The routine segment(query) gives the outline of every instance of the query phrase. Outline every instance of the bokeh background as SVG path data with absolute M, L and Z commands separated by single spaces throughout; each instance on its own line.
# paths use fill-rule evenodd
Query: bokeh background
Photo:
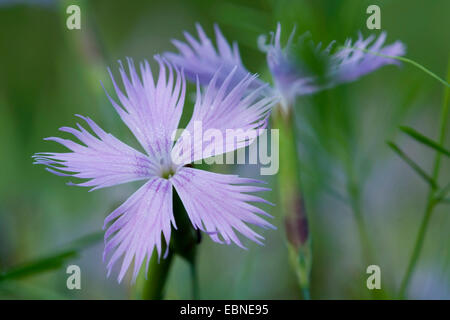
M 358 30 L 365 36 L 375 32 L 366 29 L 366 7 L 371 4 L 380 5 L 382 29 L 388 32 L 388 43 L 398 39 L 407 45 L 407 55 L 445 78 L 450 50 L 450 0 L 421 1 L 417 0 L 373 1 L 334 0 L 262 1 L 163 0 L 159 1 L 0 1 L 0 272 L 19 271 L 20 276 L 0 281 L 0 299 L 125 299 L 139 297 L 138 290 L 126 281 L 119 285 L 113 277 L 106 279 L 106 268 L 102 260 L 103 243 L 97 235 L 85 237 L 99 231 L 107 214 L 128 197 L 139 184 L 123 185 L 88 193 L 88 189 L 64 185 L 69 179 L 55 176 L 32 164 L 31 155 L 36 152 L 65 150 L 55 143 L 42 141 L 44 137 L 57 135 L 58 127 L 75 125 L 75 113 L 90 116 L 106 130 L 134 146 L 136 142 L 107 101 L 99 81 L 111 88 L 105 69 L 110 66 L 117 75 L 117 60 L 132 57 L 136 61 L 151 59 L 154 54 L 174 49 L 170 42 L 172 38 L 182 39 L 182 30 L 195 32 L 194 22 L 200 22 L 211 37 L 213 23 L 218 23 L 226 37 L 239 43 L 242 59 L 247 68 L 270 81 L 263 53 L 258 50 L 257 37 L 274 30 L 278 20 L 282 23 L 285 39 L 296 24 L 298 35 L 309 30 L 314 41 L 326 44 L 335 39 L 341 45 L 347 37 L 356 38 Z M 409 125 L 436 140 L 444 86 L 410 65 L 385 67 L 355 82 L 309 97 L 299 99 L 296 108 L 301 146 L 303 177 L 313 240 L 314 257 L 310 295 L 316 299 L 353 299 L 369 297 L 360 243 L 349 201 L 357 193 L 382 274 L 382 287 L 387 297 L 394 297 L 406 268 L 423 213 L 428 185 L 386 146 L 385 140 L 395 140 L 415 160 L 430 171 L 434 153 L 400 133 L 398 125 Z M 296 299 L 301 297 L 293 271 L 289 266 L 282 222 L 276 208 L 269 208 L 278 230 L 264 232 L 267 244 L 262 247 L 247 242 L 249 250 L 220 245 L 204 237 L 199 252 L 200 298 L 223 299 Z M 418 267 L 408 294 L 411 299 L 450 299 L 450 206 L 441 205 L 435 209 Z M 168 299 L 190 298 L 189 268 L 186 262 L 177 258 L 170 272 L 166 295 Z M 82 30 L 67 30 L 65 8 L 72 3 L 81 6 Z M 71 264 L 79 265 L 82 273 L 82 290 L 68 290 L 66 286 L 66 267 Z M 258 178 L 258 168 L 251 166 L 227 166 L 211 170 L 231 172 Z M 59 253 L 57 260 L 44 260 L 37 270 L 20 269 L 31 261 Z M 439 181 L 446 184 L 450 176 L 449 158 L 443 160 Z M 273 202 L 277 202 L 276 177 L 264 177 L 274 190 L 266 195 Z

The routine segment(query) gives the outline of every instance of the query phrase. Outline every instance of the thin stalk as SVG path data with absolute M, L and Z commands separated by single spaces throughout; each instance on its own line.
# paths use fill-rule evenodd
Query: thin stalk
M 352 185 L 349 191 L 351 198 L 351 206 L 355 219 L 357 226 L 359 237 L 361 240 L 361 254 L 363 258 L 366 265 L 369 265 L 373 263 L 373 251 L 367 230 L 366 225 L 365 219 L 361 208 L 360 197 L 359 193 L 356 186 Z
M 429 198 L 423 219 L 422 220 L 416 241 L 414 247 L 412 255 L 408 264 L 407 270 L 402 280 L 402 281 L 399 293 L 399 298 L 402 299 L 405 297 L 406 290 L 408 286 L 420 255 L 427 229 L 433 210 L 434 206 L 434 202 L 430 201 L 430 196 Z
M 171 265 L 176 254 L 186 260 L 190 264 L 193 284 L 193 295 L 196 300 L 198 296 L 198 290 L 196 268 L 196 248 L 200 241 L 199 234 L 193 229 L 181 200 L 175 190 L 173 197 L 173 210 L 176 223 L 178 229 L 173 232 L 171 237 L 168 255 L 165 259 L 159 259 L 156 251 L 152 256 L 149 266 L 146 280 L 144 286 L 142 295 L 143 299 L 163 299 L 164 295 L 165 285 L 167 281 Z M 166 246 L 162 246 L 162 253 L 166 250 Z
M 432 215 L 434 207 L 437 204 L 435 195 L 439 188 L 431 186 L 427 199 L 425 210 L 416 240 L 411 258 L 408 264 L 407 270 L 402 280 L 399 293 L 399 298 L 402 299 L 405 297 L 406 291 L 410 282 L 418 261 L 423 245 L 430 219 Z M 441 110 L 439 132 L 439 145 L 443 146 L 445 139 L 449 115 L 449 87 L 447 83 L 447 87 L 444 94 L 443 104 Z M 433 181 L 437 181 L 440 169 L 441 157 L 442 153 L 436 151 L 432 174 Z M 450 60 L 449 60 L 447 76 L 447 79 L 450 79 Z
M 173 236 L 173 240 L 171 243 L 171 247 L 174 252 L 188 262 L 190 270 L 192 294 L 193 300 L 198 300 L 200 295 L 199 291 L 198 278 L 197 248 L 199 243 L 201 242 L 201 235 L 198 230 L 194 230 L 179 196 L 175 190 L 174 195 L 174 213 L 176 222 L 178 229 Z
M 307 212 L 303 195 L 300 174 L 300 164 L 298 152 L 298 146 L 296 137 L 294 116 L 292 108 L 285 114 L 280 108 L 276 108 L 276 112 L 272 115 L 272 124 L 274 128 L 279 130 L 279 141 L 280 163 L 278 177 L 279 195 L 281 211 L 285 224 L 287 243 L 290 262 L 297 276 L 299 286 L 302 292 L 304 299 L 310 299 L 309 285 L 312 262 L 312 249 Z
M 158 260 L 158 256 L 155 251 L 152 257 L 149 266 L 147 275 L 147 279 L 145 282 L 143 290 L 142 297 L 145 300 L 160 300 L 164 298 L 165 287 L 170 269 L 171 264 L 173 260 L 173 253 L 169 250 L 168 256 L 164 259 L 162 258 Z
M 191 282 L 192 296 L 193 300 L 200 300 L 199 293 L 198 276 L 196 264 L 196 260 L 195 259 L 189 263 L 191 278 Z

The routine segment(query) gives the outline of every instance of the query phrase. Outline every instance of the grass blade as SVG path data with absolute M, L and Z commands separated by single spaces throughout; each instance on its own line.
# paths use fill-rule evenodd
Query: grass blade
M 77 251 L 73 250 L 69 250 L 63 252 L 51 255 L 47 257 L 42 258 L 35 261 L 31 261 L 15 267 L 11 269 L 0 274 L 0 282 L 6 280 L 11 279 L 15 279 L 42 272 L 46 271 L 60 268 L 67 259 L 73 258 L 77 256 Z
M 27 262 L 0 273 L 0 282 L 5 280 L 16 279 L 43 272 L 56 269 L 62 267 L 67 260 L 77 257 L 80 250 L 94 244 L 103 238 L 103 232 L 97 232 L 83 237 L 76 240 L 70 245 L 68 249 L 60 251 L 56 253 L 48 255 L 48 256 Z
M 400 126 L 399 129 L 417 141 L 449 157 L 450 157 L 450 151 L 446 149 L 441 146 L 436 142 L 425 136 L 419 132 L 412 128 L 405 126 Z
M 417 164 L 402 151 L 394 142 L 388 141 L 387 142 L 388 146 L 403 160 L 420 176 L 428 183 L 433 187 L 431 188 L 437 188 L 437 185 L 435 181 Z

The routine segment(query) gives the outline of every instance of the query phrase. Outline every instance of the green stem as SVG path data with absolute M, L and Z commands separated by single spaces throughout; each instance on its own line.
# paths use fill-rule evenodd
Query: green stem
M 402 281 L 399 293 L 399 298 L 402 299 L 405 297 L 406 290 L 407 288 L 418 260 L 423 244 L 425 238 L 426 232 L 434 206 L 434 202 L 429 201 L 426 208 L 424 216 L 422 220 L 417 238 L 414 246 L 413 253 L 410 260 L 404 277 Z
M 287 242 L 290 262 L 296 274 L 300 288 L 303 293 L 304 300 L 310 298 L 309 290 L 310 276 L 312 262 L 312 253 L 311 236 L 309 230 L 307 211 L 301 191 L 300 164 L 298 153 L 298 146 L 296 136 L 293 110 L 289 109 L 286 114 L 280 108 L 276 108 L 272 118 L 273 127 L 279 130 L 279 141 L 280 163 L 278 176 L 279 194 L 281 212 L 285 222 Z
M 192 294 L 193 300 L 198 300 L 200 299 L 199 294 L 198 275 L 196 265 L 196 261 L 195 259 L 189 263 L 191 276 L 191 280 Z
M 198 235 L 193 229 L 181 200 L 175 190 L 173 196 L 173 210 L 176 223 L 178 229 L 173 231 L 170 242 L 169 252 L 167 258 L 158 260 L 158 256 L 155 251 L 151 259 L 148 270 L 147 279 L 145 282 L 142 295 L 143 299 L 164 299 L 164 288 L 167 281 L 171 264 L 173 261 L 175 254 L 185 259 L 191 267 L 191 272 L 195 277 L 196 247 L 199 242 Z M 194 289 L 196 291 L 194 296 L 198 296 L 198 289 L 196 285 Z M 166 251 L 166 246 L 162 246 L 162 252 Z
M 173 254 L 170 249 L 167 256 L 164 260 L 162 257 L 158 263 L 158 256 L 155 251 L 152 256 L 150 261 L 147 275 L 147 279 L 145 282 L 143 291 L 142 298 L 146 300 L 160 300 L 164 298 L 164 294 L 165 286 L 173 259 Z
M 435 198 L 436 199 L 435 195 L 437 191 L 437 186 L 432 186 L 428 195 L 425 211 L 419 230 L 414 247 L 412 255 L 408 264 L 407 270 L 402 280 L 399 292 L 399 298 L 402 299 L 405 297 L 406 291 L 410 282 L 418 261 L 423 245 L 430 219 L 436 204 Z M 449 88 L 447 83 L 447 87 L 445 91 L 444 96 L 440 119 L 439 140 L 439 145 L 443 147 L 449 114 Z M 441 157 L 441 152 L 436 152 L 432 176 L 433 181 L 437 181 L 440 169 Z M 450 79 L 450 60 L 449 60 L 447 76 L 447 79 Z
M 176 191 L 174 193 L 174 213 L 176 222 L 178 229 L 174 234 L 171 244 L 172 250 L 178 255 L 187 261 L 189 265 L 192 285 L 192 295 L 193 299 L 198 300 L 199 298 L 198 274 L 197 269 L 197 247 L 201 240 L 201 235 L 198 230 L 194 230 L 183 205 L 183 204 Z

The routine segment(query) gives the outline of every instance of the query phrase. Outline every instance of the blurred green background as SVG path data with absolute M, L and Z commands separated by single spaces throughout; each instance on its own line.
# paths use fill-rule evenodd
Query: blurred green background
M 374 32 L 366 29 L 366 9 L 371 3 L 380 5 L 382 29 L 388 32 L 388 43 L 398 39 L 406 43 L 408 56 L 445 78 L 450 49 L 450 0 L 424 0 L 366 1 L 343 0 L 255 1 L 168 0 L 160 1 L 0 1 L 0 270 L 5 270 L 71 247 L 74 240 L 100 230 L 105 216 L 127 198 L 139 184 L 129 184 L 88 193 L 86 188 L 65 186 L 70 179 L 55 176 L 32 164 L 31 155 L 36 152 L 65 150 L 54 143 L 42 141 L 44 137 L 59 135 L 57 128 L 76 124 L 75 113 L 90 116 L 107 131 L 135 147 L 136 143 L 107 100 L 99 81 L 111 88 L 105 69 L 110 66 L 117 75 L 117 60 L 132 57 L 136 61 L 151 59 L 154 54 L 174 49 L 170 42 L 172 38 L 182 39 L 183 29 L 195 33 L 194 22 L 200 22 L 208 34 L 212 36 L 212 24 L 217 21 L 228 40 L 238 41 L 244 63 L 250 71 L 260 73 L 265 80 L 270 80 L 263 53 L 258 50 L 256 37 L 274 30 L 277 21 L 281 21 L 285 40 L 295 24 L 299 35 L 310 30 L 314 41 L 326 44 L 333 40 L 343 43 L 346 38 L 356 38 L 358 30 L 366 36 Z M 391 298 L 398 288 L 410 256 L 425 204 L 427 185 L 385 145 L 387 139 L 394 140 L 425 168 L 431 168 L 434 153 L 398 132 L 398 125 L 410 125 L 430 137 L 436 138 L 443 88 L 438 82 L 409 65 L 399 67 L 388 66 L 355 82 L 309 97 L 302 97 L 296 105 L 306 199 L 308 203 L 314 253 L 311 294 L 314 299 L 344 299 L 367 298 L 366 278 L 356 226 L 347 201 L 349 181 L 356 186 L 382 275 L 382 288 Z M 267 208 L 275 217 L 276 231 L 264 231 L 266 245 L 262 247 L 248 243 L 249 251 L 217 244 L 204 236 L 199 252 L 200 298 L 221 299 L 295 299 L 300 297 L 294 274 L 289 266 L 282 222 L 276 208 Z M 50 271 L 0 282 L 0 299 L 123 299 L 136 297 L 136 292 L 127 280 L 118 285 L 114 277 L 106 279 L 106 267 L 102 260 L 103 242 L 99 241 Z M 448 206 L 440 205 L 433 216 L 420 261 L 409 291 L 409 298 L 450 299 L 450 214 Z M 170 273 L 166 297 L 170 299 L 190 298 L 189 268 L 183 260 L 177 259 Z M 71 264 L 79 265 L 82 273 L 82 290 L 66 289 L 66 267 Z M 81 6 L 81 30 L 67 30 L 65 8 L 72 3 Z M 255 166 L 223 166 L 213 170 L 228 172 L 236 171 L 245 176 L 259 177 Z M 444 161 L 439 180 L 445 184 L 450 178 L 449 158 Z M 266 196 L 273 202 L 277 202 L 276 177 L 261 177 L 269 182 L 274 190 Z

